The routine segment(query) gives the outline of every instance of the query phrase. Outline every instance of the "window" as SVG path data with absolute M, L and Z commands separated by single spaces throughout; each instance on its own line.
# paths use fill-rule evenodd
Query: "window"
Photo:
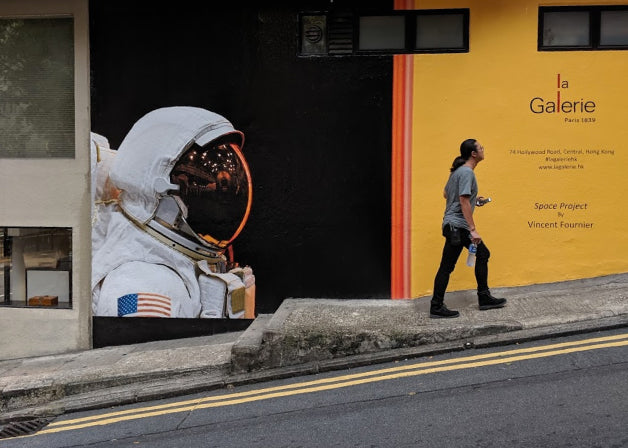
M 583 7 L 539 7 L 539 34 L 538 47 L 539 51 L 579 50 L 628 49 L 628 6 L 587 6 Z
M 628 9 L 626 10 L 607 10 L 601 11 L 600 20 L 600 46 L 628 46 Z
M 440 50 L 453 52 L 456 51 L 468 51 L 468 25 L 469 17 L 468 12 L 457 12 L 447 13 L 439 12 L 425 13 L 417 15 L 415 50 L 419 51 L 430 51 L 435 52 Z
M 72 244 L 72 232 L 70 228 L 0 227 L 0 306 L 27 307 L 72 308 L 71 287 Z
M 2 47 L 0 55 L 0 137 L 0 158 L 73 158 L 75 153 L 74 110 L 74 71 L 73 18 L 0 19 L 0 40 Z
M 419 10 L 395 11 L 384 14 L 333 11 L 317 14 L 302 13 L 300 17 L 300 56 L 372 55 L 416 53 L 445 53 L 469 51 L 469 9 L 443 9 L 441 10 Z
M 404 50 L 406 45 L 406 40 L 405 17 L 400 15 L 398 16 L 365 16 L 359 17 L 359 33 L 358 42 L 360 51 L 377 50 Z
M 548 12 L 544 15 L 543 34 L 543 46 L 554 47 L 588 47 L 591 45 L 590 36 L 590 14 L 588 11 L 582 12 L 571 11 L 569 12 Z

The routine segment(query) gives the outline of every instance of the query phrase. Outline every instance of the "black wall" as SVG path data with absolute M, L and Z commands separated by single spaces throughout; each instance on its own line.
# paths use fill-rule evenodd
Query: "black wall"
M 90 1 L 90 24 L 92 87 L 92 130 L 109 138 L 112 147 L 117 148 L 132 125 L 147 112 L 163 106 L 199 106 L 223 115 L 247 136 L 244 151 L 253 176 L 253 207 L 248 223 L 234 244 L 235 260 L 252 266 L 257 279 L 257 313 L 274 312 L 285 297 L 381 298 L 390 296 L 390 234 L 392 75 L 392 57 L 351 57 L 298 58 L 298 10 L 319 10 L 347 6 L 347 2 L 291 2 L 288 7 L 261 1 L 238 7 L 217 6 L 212 2 L 174 2 L 94 0 Z M 363 8 L 366 2 L 355 2 Z M 376 2 L 379 7 L 389 2 Z

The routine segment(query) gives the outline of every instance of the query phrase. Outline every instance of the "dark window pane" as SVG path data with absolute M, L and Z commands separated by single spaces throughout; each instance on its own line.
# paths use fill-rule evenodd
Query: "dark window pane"
M 378 50 L 401 49 L 405 48 L 405 16 L 365 16 L 360 18 L 359 23 L 359 50 Z
M 543 46 L 553 47 L 585 47 L 590 46 L 590 23 L 588 11 L 565 11 L 563 12 L 546 12 L 543 16 Z
M 617 11 L 601 11 L 600 37 L 600 45 L 628 45 L 628 10 L 619 10 Z
M 432 49 L 455 48 L 464 48 L 464 23 L 462 14 L 430 14 L 428 15 L 418 15 L 417 22 L 416 49 Z

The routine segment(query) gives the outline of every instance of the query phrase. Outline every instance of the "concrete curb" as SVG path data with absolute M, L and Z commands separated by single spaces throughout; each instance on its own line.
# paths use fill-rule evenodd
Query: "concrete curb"
M 298 370 L 303 369 L 308 372 L 317 372 L 362 366 L 410 358 L 428 356 L 472 348 L 484 348 L 501 346 L 551 338 L 628 327 L 628 315 L 618 315 L 620 316 L 602 317 L 555 325 L 526 328 L 521 324 L 513 324 L 506 328 L 498 325 L 488 328 L 479 333 L 471 331 L 462 337 L 451 339 L 444 339 L 440 342 L 404 347 L 395 348 L 356 354 L 348 354 L 332 358 L 323 358 L 313 361 L 297 363 L 286 365 L 273 365 L 269 363 L 264 366 L 257 364 L 258 369 L 257 374 L 262 375 L 266 372 L 272 375 L 272 372 L 282 369 Z M 262 346 L 266 340 L 262 340 L 256 351 L 261 352 L 269 349 Z M 276 342 L 281 336 L 273 330 L 273 337 Z M 241 361 L 243 365 L 250 365 L 254 361 Z M 250 355 L 256 352 L 251 347 Z M 268 362 L 272 357 L 263 358 Z M 440 337 L 435 334 L 435 340 Z M 244 370 L 238 373 L 245 374 Z
M 286 299 L 274 315 L 266 323 L 265 328 L 255 327 L 256 339 L 243 350 L 233 353 L 234 373 L 291 366 L 355 356 L 444 343 L 451 341 L 476 339 L 483 336 L 508 335 L 527 329 L 529 334 L 543 333 L 552 326 L 573 325 L 577 327 L 586 321 L 605 321 L 605 319 L 628 314 L 628 274 L 618 274 L 599 278 L 575 280 L 550 284 L 495 289 L 496 295 L 503 294 L 513 299 L 506 308 L 492 311 L 479 311 L 468 298 L 476 296 L 474 291 L 460 291 L 450 294 L 450 300 L 465 313 L 458 319 L 439 319 L 437 323 L 427 318 L 429 300 L 396 300 Z
M 231 351 L 231 367 L 234 372 L 246 372 L 258 369 L 262 363 L 260 356 L 264 335 L 272 320 L 273 315 L 269 314 L 260 314 L 234 344 Z
M 140 383 L 145 391 L 153 384 L 174 384 L 192 376 L 209 377 L 217 376 L 222 378 L 228 375 L 231 368 L 230 352 L 233 344 L 206 338 L 193 338 L 187 341 L 176 341 L 160 343 L 152 343 L 95 350 L 52 357 L 25 359 L 15 365 L 15 369 L 4 372 L 2 392 L 0 398 L 1 420 L 6 421 L 6 415 L 12 415 L 22 409 L 37 408 L 47 403 L 55 403 L 55 407 L 64 406 L 75 397 L 86 396 L 90 394 L 97 395 L 103 391 L 113 394 L 117 391 L 135 387 Z M 210 340 L 217 343 L 205 345 L 203 343 Z M 97 398 L 95 402 L 102 402 L 102 398 Z M 190 362 L 189 357 L 197 358 Z

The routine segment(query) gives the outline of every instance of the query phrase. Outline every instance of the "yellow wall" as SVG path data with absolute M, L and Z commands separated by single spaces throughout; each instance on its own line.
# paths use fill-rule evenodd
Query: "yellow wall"
M 538 16 L 539 1 L 416 1 L 416 9 L 445 8 L 470 8 L 470 52 L 461 54 L 414 55 L 412 164 L 411 289 L 414 297 L 431 294 L 443 242 L 440 230 L 445 203 L 442 194 L 452 160 L 458 154 L 460 142 L 467 138 L 476 138 L 485 146 L 486 159 L 475 169 L 481 195 L 492 197 L 493 202 L 475 212 L 475 223 L 491 252 L 489 285 L 493 287 L 522 285 L 592 277 L 628 271 L 628 212 L 623 199 L 628 180 L 628 127 L 626 108 L 628 101 L 628 51 L 581 51 L 537 52 Z M 534 97 L 555 101 L 559 89 L 562 101 L 592 101 L 596 104 L 594 113 L 532 113 L 529 104 Z M 473 269 L 464 266 L 465 250 L 451 279 L 448 291 L 475 288 Z M 607 1 L 573 1 L 553 1 L 551 6 L 611 4 Z M 592 227 L 571 229 L 561 228 L 561 223 L 587 223 Z M 535 210 L 535 203 L 556 204 L 557 209 Z M 573 169 L 539 169 L 540 166 L 575 165 Z M 558 162 L 546 161 L 546 157 L 575 158 Z M 549 228 L 530 228 L 532 221 L 545 224 Z M 581 204 L 581 209 L 567 209 L 563 204 Z M 567 85 L 557 89 L 557 74 Z M 528 154 L 533 151 L 545 151 L 545 154 Z M 566 150 L 583 151 L 571 155 Z M 567 118 L 580 119 L 567 123 Z M 601 151 L 588 154 L 586 150 Z

